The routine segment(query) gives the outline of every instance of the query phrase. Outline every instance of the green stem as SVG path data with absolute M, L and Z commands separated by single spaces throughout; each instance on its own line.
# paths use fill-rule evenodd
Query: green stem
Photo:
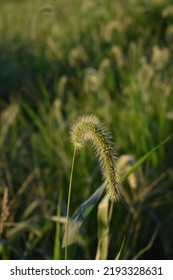
M 68 244 L 68 234 L 69 222 L 69 218 L 70 202 L 71 195 L 72 183 L 73 172 L 74 166 L 75 156 L 76 152 L 76 148 L 74 148 L 72 163 L 70 177 L 69 186 L 68 197 L 67 208 L 66 223 L 66 234 L 65 249 L 65 260 L 67 260 L 68 256 L 68 248 L 67 250 Z
M 56 225 L 55 241 L 54 244 L 54 260 L 60 260 L 61 256 L 60 237 L 60 233 L 61 227 L 60 222 L 57 222 Z M 59 194 L 59 196 L 57 208 L 57 217 L 60 217 L 61 215 L 61 209 L 62 193 L 62 189 L 60 189 Z

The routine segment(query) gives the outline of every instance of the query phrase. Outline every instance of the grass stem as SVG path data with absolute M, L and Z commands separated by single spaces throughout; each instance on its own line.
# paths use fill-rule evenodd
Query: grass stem
M 72 163 L 70 175 L 69 188 L 68 195 L 67 208 L 66 223 L 66 234 L 65 249 L 65 260 L 67 260 L 68 256 L 68 233 L 69 221 L 69 217 L 70 203 L 71 193 L 72 185 L 72 181 L 73 173 L 74 165 L 76 150 L 76 146 L 74 149 Z

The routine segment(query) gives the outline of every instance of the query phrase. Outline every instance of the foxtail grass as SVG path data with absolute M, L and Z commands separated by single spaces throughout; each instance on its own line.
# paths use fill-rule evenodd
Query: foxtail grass
M 76 151 L 82 149 L 86 142 L 91 142 L 92 146 L 93 146 L 96 153 L 101 170 L 104 181 L 109 198 L 114 202 L 118 200 L 119 196 L 119 186 L 118 188 L 119 183 L 116 166 L 117 158 L 111 141 L 111 137 L 108 131 L 104 125 L 100 121 L 96 116 L 90 115 L 79 117 L 79 118 L 72 126 L 70 135 L 71 137 L 71 141 L 74 146 L 74 150 L 71 170 L 69 186 L 68 198 L 67 207 L 66 228 L 66 232 L 65 259 L 69 258 L 68 257 L 67 249 L 68 243 L 68 237 L 69 217 L 70 201 L 72 185 L 72 181 L 74 165 Z
M 72 127 L 71 132 L 71 140 L 76 150 L 80 150 L 84 146 L 85 142 L 91 142 L 98 158 L 99 164 L 101 168 L 103 179 L 104 179 L 108 194 L 111 199 L 115 201 L 119 198 L 118 179 L 116 167 L 116 160 L 117 158 L 111 141 L 111 137 L 108 131 L 104 125 L 100 121 L 96 116 L 91 115 L 87 115 L 81 117 L 76 121 Z

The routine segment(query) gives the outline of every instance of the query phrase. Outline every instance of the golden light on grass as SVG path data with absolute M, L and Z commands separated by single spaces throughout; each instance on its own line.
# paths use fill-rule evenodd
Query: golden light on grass
M 107 191 L 111 199 L 115 201 L 119 198 L 118 177 L 116 167 L 116 154 L 113 148 L 110 135 L 105 127 L 96 116 L 91 115 L 87 115 L 81 117 L 76 121 L 72 127 L 71 132 L 71 140 L 75 148 L 76 149 L 80 149 L 84 146 L 85 142 L 91 142 L 93 146 L 97 156 L 99 160 L 99 164 L 101 168 L 103 177 L 106 184 Z

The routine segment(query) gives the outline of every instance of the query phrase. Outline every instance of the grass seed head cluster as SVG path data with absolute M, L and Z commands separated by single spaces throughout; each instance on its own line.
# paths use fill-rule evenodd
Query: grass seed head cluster
M 97 156 L 99 160 L 99 162 L 106 185 L 108 193 L 111 199 L 116 201 L 119 197 L 118 180 L 118 176 L 116 168 L 116 154 L 112 144 L 110 135 L 105 127 L 96 116 L 92 115 L 87 115 L 79 118 L 72 127 L 71 132 L 71 140 L 73 144 L 76 149 L 80 149 L 84 146 L 85 142 L 90 141 L 94 147 Z

